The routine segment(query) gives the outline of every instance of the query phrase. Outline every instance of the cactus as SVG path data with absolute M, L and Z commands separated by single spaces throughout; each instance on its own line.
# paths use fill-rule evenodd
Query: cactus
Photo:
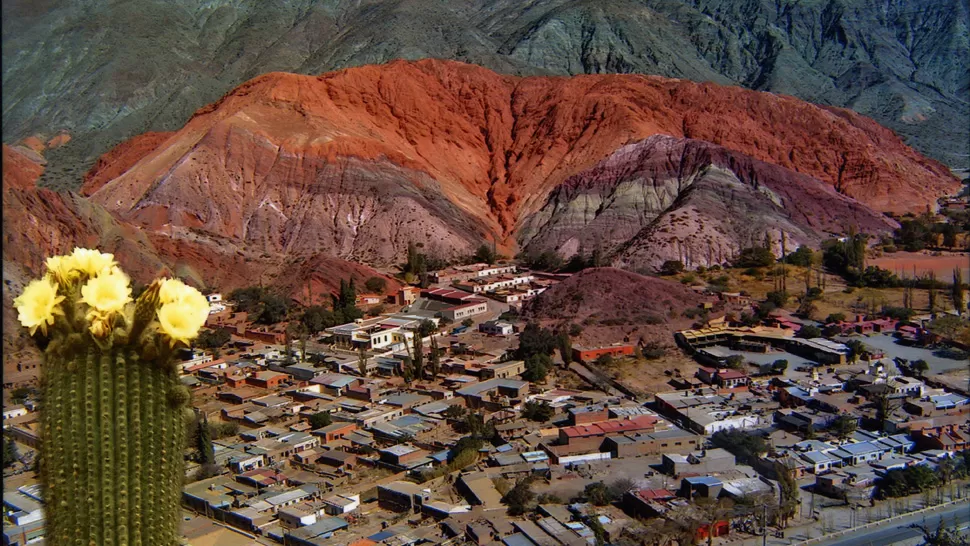
M 40 470 L 47 516 L 46 542 L 53 545 L 177 545 L 181 488 L 184 472 L 184 418 L 189 399 L 188 391 L 180 384 L 173 359 L 175 347 L 194 339 L 208 314 L 208 304 L 200 293 L 174 280 L 156 280 L 135 302 L 131 299 L 128 278 L 117 267 L 111 255 L 78 248 L 73 255 L 49 259 L 47 276 L 30 283 L 15 301 L 20 320 L 44 348 L 41 382 L 42 388 Z

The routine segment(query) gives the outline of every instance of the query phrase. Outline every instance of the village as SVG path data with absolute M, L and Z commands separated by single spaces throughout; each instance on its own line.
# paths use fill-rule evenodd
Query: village
M 393 293 L 354 293 L 354 306 L 381 312 L 327 328 L 298 342 L 283 329 L 254 326 L 227 296 L 211 292 L 208 330 L 223 332 L 228 341 L 217 350 L 187 350 L 180 365 L 182 383 L 191 390 L 194 413 L 187 442 L 183 532 L 191 544 L 389 545 L 476 543 L 512 546 L 567 546 L 613 544 L 723 543 L 771 538 L 787 544 L 866 524 L 906 511 L 961 501 L 969 497 L 970 399 L 966 381 L 947 372 L 966 369 L 967 361 L 939 356 L 941 348 L 965 352 L 968 348 L 929 314 L 901 320 L 876 312 L 815 322 L 776 308 L 753 321 L 736 318 L 758 315 L 759 302 L 744 293 L 704 291 L 698 324 L 676 332 L 668 343 L 697 364 L 670 374 L 663 387 L 645 391 L 603 371 L 641 358 L 647 348 L 633 339 L 586 347 L 521 318 L 522 306 L 570 275 L 529 270 L 507 263 L 462 265 L 428 273 L 428 287 L 408 285 Z M 44 515 L 32 455 L 39 445 L 37 401 L 27 395 L 3 413 L 4 428 L 21 460 L 5 470 L 4 545 L 31 544 L 43 539 Z

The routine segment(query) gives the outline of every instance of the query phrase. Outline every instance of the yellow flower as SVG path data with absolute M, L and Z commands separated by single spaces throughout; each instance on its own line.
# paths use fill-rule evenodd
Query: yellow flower
M 170 344 L 174 346 L 178 341 L 188 344 L 198 336 L 199 330 L 204 324 L 206 315 L 202 317 L 198 309 L 188 302 L 184 301 L 177 301 L 162 305 L 158 312 L 159 329 L 170 338 Z
M 39 327 L 45 336 L 49 325 L 53 325 L 56 315 L 63 315 L 63 311 L 57 305 L 66 298 L 57 295 L 57 285 L 48 278 L 31 281 L 25 288 L 22 294 L 14 300 L 14 304 L 18 311 L 18 319 L 23 326 L 29 328 L 32 336 Z
M 94 317 L 89 316 L 90 323 L 89 330 L 92 335 L 98 338 L 105 338 L 111 331 L 111 325 L 110 318 L 99 315 L 92 316 Z
M 72 268 L 87 274 L 88 276 L 93 277 L 117 265 L 114 260 L 113 254 L 102 253 L 97 250 L 79 248 L 75 248 L 72 254 L 66 257 Z
M 208 316 L 210 308 L 208 301 L 198 290 L 185 284 L 181 281 L 177 279 L 165 279 L 162 283 L 159 289 L 159 300 L 162 304 L 177 303 L 185 303 L 200 316 L 203 324 Z
M 103 314 L 107 314 L 121 311 L 128 302 L 132 301 L 128 277 L 118 268 L 114 267 L 99 274 L 87 282 L 81 289 L 82 297 L 80 301 L 90 306 Z
M 72 270 L 72 260 L 69 259 L 69 256 L 55 256 L 47 258 L 46 263 L 48 274 L 52 276 L 54 280 L 60 283 L 64 283 L 67 281 Z

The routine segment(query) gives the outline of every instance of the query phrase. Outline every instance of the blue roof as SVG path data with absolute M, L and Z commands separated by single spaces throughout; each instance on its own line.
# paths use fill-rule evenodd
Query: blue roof
M 343 528 L 349 527 L 349 523 L 343 519 L 338 517 L 326 517 L 318 520 L 316 523 L 295 530 L 294 533 L 309 538 L 313 538 L 328 534 Z
M 857 443 L 853 443 L 841 445 L 839 449 L 853 455 L 859 455 L 873 452 L 874 451 L 883 451 L 885 448 L 876 445 L 870 442 L 861 442 Z
M 388 538 L 395 536 L 395 532 L 386 531 L 382 531 L 378 533 L 367 537 L 367 538 L 376 542 L 380 542 Z
M 496 450 L 497 452 L 502 453 L 509 451 L 513 449 L 513 446 L 510 444 L 504 444 L 502 445 L 497 447 Z
M 718 479 L 711 476 L 697 476 L 695 477 L 690 477 L 684 478 L 684 481 L 692 485 L 702 485 L 713 486 L 722 485 L 722 482 Z
M 502 542 L 507 546 L 535 546 L 535 544 L 530 540 L 522 533 L 516 533 L 502 539 Z

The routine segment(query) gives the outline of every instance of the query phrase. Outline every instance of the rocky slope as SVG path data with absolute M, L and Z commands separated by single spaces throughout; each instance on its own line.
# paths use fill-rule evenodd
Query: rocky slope
M 736 152 L 804 174 L 801 178 L 785 174 L 781 185 L 817 178 L 879 210 L 920 210 L 959 185 L 943 166 L 914 153 L 889 131 L 850 111 L 821 108 L 790 98 L 736 88 L 634 75 L 587 76 L 560 78 L 503 76 L 476 66 L 444 61 L 401 62 L 344 70 L 315 77 L 278 73 L 257 77 L 195 115 L 187 125 L 156 147 L 134 145 L 111 155 L 131 168 L 104 184 L 98 170 L 91 177 L 92 200 L 126 220 L 151 229 L 180 225 L 271 253 L 323 253 L 345 259 L 386 265 L 398 261 L 409 241 L 435 243 L 445 258 L 467 253 L 483 241 L 495 238 L 511 250 L 519 221 L 541 208 L 556 185 L 630 143 L 659 133 L 710 141 Z
M 525 305 L 523 312 L 526 318 L 536 320 L 546 325 L 575 324 L 583 325 L 583 339 L 607 339 L 615 341 L 626 337 L 630 342 L 655 341 L 670 346 L 674 330 L 689 326 L 693 322 L 684 316 L 684 311 L 697 307 L 703 300 L 700 295 L 679 283 L 656 277 L 650 277 L 623 270 L 606 267 L 583 270 L 539 295 Z
M 606 255 L 617 256 L 617 264 L 633 270 L 653 270 L 666 260 L 680 260 L 690 267 L 718 265 L 730 260 L 743 247 L 762 242 L 766 233 L 772 237 L 776 254 L 781 252 L 781 232 L 790 250 L 801 244 L 816 246 L 824 238 L 846 232 L 850 225 L 864 232 L 874 234 L 887 233 L 897 226 L 892 220 L 840 194 L 821 181 L 706 142 L 658 135 L 623 147 L 597 165 L 566 180 L 551 193 L 545 205 L 523 221 L 517 237 L 524 246 L 538 251 L 553 248 L 566 257 L 579 252 L 587 254 L 597 248 Z
M 530 2 L 507 0 L 299 1 L 267 4 L 256 0 L 204 0 L 104 2 L 49 0 L 41 3 L 13 0 L 3 3 L 3 139 L 9 143 L 32 134 L 68 129 L 76 138 L 49 158 L 53 166 L 45 175 L 46 182 L 77 186 L 78 177 L 101 153 L 125 139 L 149 131 L 172 131 L 184 124 L 192 112 L 256 75 L 278 70 L 309 74 L 403 58 L 444 58 L 476 63 L 507 74 L 642 73 L 736 85 L 794 95 L 810 101 L 852 108 L 899 132 L 918 149 L 953 166 L 966 167 L 970 144 L 968 13 L 966 0 L 835 0 L 770 2 L 766 0 L 538 0 Z
M 199 286 L 215 287 L 226 291 L 263 282 L 274 285 L 301 302 L 329 302 L 329 293 L 335 293 L 340 280 L 354 278 L 360 286 L 367 278 L 380 274 L 371 268 L 325 255 L 304 255 L 295 257 L 252 250 L 244 245 L 177 225 L 151 231 L 118 219 L 99 205 L 75 193 L 61 193 L 19 184 L 26 176 L 19 163 L 5 161 L 3 173 L 3 209 L 4 321 L 13 320 L 12 300 L 27 281 L 42 272 L 45 257 L 70 252 L 75 246 L 94 247 L 114 254 L 123 267 L 136 281 L 147 282 L 160 275 L 177 275 Z M 394 290 L 400 285 L 387 277 L 388 290 Z M 25 172 L 31 175 L 35 171 L 28 165 Z

